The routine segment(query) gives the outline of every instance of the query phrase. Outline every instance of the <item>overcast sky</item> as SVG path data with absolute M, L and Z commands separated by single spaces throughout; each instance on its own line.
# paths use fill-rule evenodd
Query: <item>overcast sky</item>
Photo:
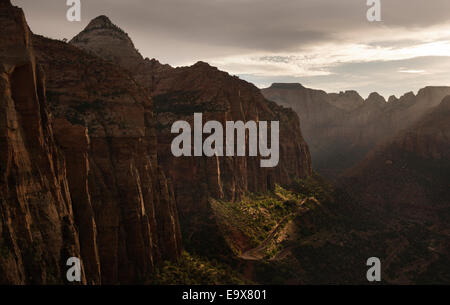
M 351 89 L 357 90 L 365 97 L 374 90 L 387 97 L 392 94 L 399 95 L 409 91 L 415 91 L 427 85 L 450 85 L 450 0 L 382 0 L 382 22 L 368 22 L 366 16 L 367 9 L 366 0 L 126 0 L 82 0 L 82 21 L 70 23 L 66 19 L 66 0 L 12 0 L 13 4 L 23 8 L 32 31 L 53 38 L 71 38 L 84 28 L 92 18 L 104 14 L 128 33 L 144 57 L 154 58 L 174 66 L 189 65 L 202 60 L 249 81 L 260 87 L 267 87 L 273 82 L 299 82 L 306 86 L 333 92 Z

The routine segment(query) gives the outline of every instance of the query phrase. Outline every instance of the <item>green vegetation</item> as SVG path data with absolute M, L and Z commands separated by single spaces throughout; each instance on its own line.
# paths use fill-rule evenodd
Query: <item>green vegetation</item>
M 323 204 L 333 202 L 333 195 L 334 189 L 321 177 L 317 174 L 313 172 L 313 175 L 309 177 L 301 179 L 297 178 L 293 180 L 295 181 L 288 187 L 291 191 L 296 193 L 305 198 L 313 197 Z
M 373 255 L 386 261 L 388 247 L 399 248 L 398 257 L 393 257 L 388 265 L 391 272 L 385 271 L 386 280 L 395 278 L 398 272 L 403 272 L 412 263 L 423 257 L 430 259 L 430 267 L 424 267 L 423 273 L 410 275 L 424 283 L 430 283 L 430 270 L 437 270 L 447 258 L 440 257 L 432 259 L 436 254 L 431 255 L 429 248 L 439 251 L 445 239 L 438 235 L 429 236 L 429 232 L 413 225 L 401 233 L 403 237 L 399 239 L 389 228 L 384 228 L 369 221 L 348 195 L 324 182 L 318 175 L 302 179 L 295 179 L 291 185 L 284 187 L 276 186 L 274 190 L 263 194 L 248 194 L 236 203 L 211 199 L 210 201 L 221 236 L 234 254 L 200 256 L 184 253 L 182 259 L 176 263 L 166 263 L 159 269 L 154 283 L 197 284 L 225 284 L 230 283 L 241 284 L 245 282 L 244 276 L 260 284 L 295 284 L 310 283 L 315 284 L 358 283 L 362 284 L 367 283 L 365 276 L 367 269 L 364 261 Z M 404 241 L 412 240 L 416 239 L 433 240 L 433 244 L 425 243 L 410 245 Z M 214 242 L 205 243 L 215 247 Z M 445 271 L 440 277 L 445 278 Z
M 302 196 L 284 189 L 280 186 L 276 186 L 275 190 L 264 194 L 249 194 L 238 202 L 228 202 L 210 199 L 211 205 L 215 213 L 221 229 L 229 245 L 237 256 L 242 253 L 243 248 L 255 247 L 260 244 L 277 225 L 286 217 L 292 217 L 302 202 Z
M 235 284 L 251 284 L 251 282 L 244 279 L 242 275 L 235 271 L 231 266 L 220 263 L 213 259 L 208 259 L 204 258 L 184 252 L 178 262 L 166 262 L 156 270 L 154 279 L 151 284 L 168 285 L 199 285 L 214 284 L 218 285 Z

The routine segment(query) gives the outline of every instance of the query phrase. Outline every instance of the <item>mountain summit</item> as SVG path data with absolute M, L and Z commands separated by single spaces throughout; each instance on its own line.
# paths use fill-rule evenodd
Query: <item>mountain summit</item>
M 133 69 L 142 62 L 143 58 L 134 45 L 128 34 L 115 24 L 105 15 L 101 15 L 92 20 L 82 32 L 81 32 L 70 41 L 71 44 L 79 48 L 94 54 L 107 60 L 114 61 L 120 60 L 119 64 L 132 70 Z
M 85 29 L 86 30 L 90 30 L 100 28 L 118 28 L 118 27 L 114 25 L 108 17 L 104 15 L 100 15 L 92 20 L 91 21 Z

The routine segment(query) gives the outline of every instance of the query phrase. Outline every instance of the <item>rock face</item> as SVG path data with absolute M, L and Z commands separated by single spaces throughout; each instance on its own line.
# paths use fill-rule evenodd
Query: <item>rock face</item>
M 80 248 L 66 173 L 64 157 L 56 145 L 51 125 L 52 121 L 47 106 L 44 74 L 36 64 L 31 43 L 31 37 L 22 10 L 13 7 L 3 0 L 0 4 L 0 34 L 2 38 L 0 44 L 0 175 L 0 284 L 26 284 L 57 283 L 63 280 L 66 259 L 73 256 L 80 257 Z M 87 281 L 83 275 L 83 282 Z
M 2 37 L 1 60 L 2 65 L 1 92 L 2 121 L 1 126 L 1 204 L 0 233 L 1 237 L 0 280 L 5 283 L 65 283 L 66 259 L 73 256 L 81 258 L 84 264 L 83 282 L 92 284 L 143 283 L 151 278 L 154 265 L 164 259 L 176 259 L 181 253 L 181 238 L 172 185 L 166 178 L 157 161 L 157 146 L 152 101 L 145 90 L 136 84 L 126 71 L 69 45 L 30 34 L 21 10 L 1 1 L 0 21 Z M 43 67 L 42 72 L 35 63 L 34 53 Z
M 124 60 L 124 54 L 132 54 L 131 45 L 127 43 L 129 51 L 123 51 L 122 47 L 115 47 L 115 36 L 122 32 L 121 42 L 127 40 L 128 36 L 114 26 L 109 25 L 89 31 L 102 17 L 98 17 L 83 31 L 72 40 L 71 44 L 106 59 L 120 64 L 131 72 L 136 80 L 152 94 L 155 105 L 154 109 L 157 123 L 159 160 L 173 182 L 175 194 L 184 230 L 186 245 L 195 245 L 196 249 L 205 249 L 208 241 L 217 244 L 217 238 L 214 234 L 216 225 L 209 203 L 209 198 L 237 200 L 246 192 L 263 192 L 272 188 L 276 184 L 289 184 L 294 177 L 303 177 L 311 174 L 309 150 L 301 134 L 298 118 L 292 110 L 284 108 L 266 100 L 255 86 L 201 62 L 189 67 L 174 68 L 161 64 L 155 60 L 137 58 L 135 63 Z M 171 125 L 178 120 L 185 120 L 192 123 L 194 112 L 203 112 L 203 121 L 216 120 L 224 125 L 226 121 L 280 121 L 280 161 L 278 166 L 272 169 L 261 168 L 257 157 L 219 157 L 215 158 L 199 157 L 190 157 L 174 158 L 170 150 L 170 145 L 175 135 L 170 133 Z
M 439 104 L 442 99 L 450 93 L 450 87 L 427 87 L 420 90 L 416 96 L 411 91 L 400 98 L 390 97 L 389 102 L 377 93 L 372 93 L 365 102 L 355 91 L 328 94 L 324 91 L 309 89 L 297 84 L 274 84 L 269 88 L 261 90 L 265 97 L 287 107 L 292 107 L 300 117 L 305 138 L 310 147 L 314 168 L 328 178 L 335 178 L 346 169 L 354 165 L 366 155 L 376 144 L 389 138 L 414 123 L 425 113 Z
M 143 280 L 150 274 L 155 262 L 161 259 L 176 258 L 181 252 L 176 208 L 171 185 L 166 179 L 158 164 L 154 116 L 152 110 L 152 102 L 143 89 L 121 68 L 104 62 L 69 45 L 35 36 L 33 40 L 37 55 L 46 72 L 50 106 L 54 116 L 65 119 L 75 125 L 86 126 L 90 138 L 87 150 L 89 171 L 88 179 L 89 201 L 82 203 L 87 205 L 91 202 L 98 233 L 99 257 L 106 263 L 102 267 L 103 283 L 125 282 L 135 278 Z M 80 146 L 80 142 L 66 145 L 69 155 L 74 151 L 74 146 Z M 87 162 L 83 158 L 74 161 L 73 167 Z
M 372 215 L 376 215 L 383 223 L 383 228 L 395 232 L 394 237 L 384 240 L 386 249 L 391 249 L 384 268 L 395 270 L 386 275 L 396 283 L 432 283 L 449 280 L 448 268 L 450 249 L 450 226 L 450 120 L 450 96 L 409 128 L 402 132 L 389 142 L 379 146 L 368 154 L 366 158 L 353 168 L 347 171 L 342 179 L 341 184 L 356 201 L 358 205 L 371 210 Z

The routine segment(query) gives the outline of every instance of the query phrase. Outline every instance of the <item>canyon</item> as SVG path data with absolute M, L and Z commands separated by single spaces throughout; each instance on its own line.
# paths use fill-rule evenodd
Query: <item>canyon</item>
M 3 0 L 0 4 L 0 265 L 0 284 L 68 284 L 65 275 L 67 257 L 81 257 L 82 269 L 81 284 L 97 285 L 110 284 L 365 284 L 366 259 L 377 255 L 383 263 L 383 281 L 390 284 L 449 283 L 449 233 L 450 87 L 427 87 L 387 101 L 375 92 L 365 100 L 355 91 L 332 93 L 306 88 L 299 84 L 276 84 L 262 90 L 239 78 L 201 61 L 186 67 L 173 67 L 142 56 L 127 33 L 105 16 L 96 17 L 68 43 L 33 34 L 29 28 L 22 10 Z M 279 121 L 278 129 L 272 124 L 265 134 L 278 134 L 279 143 L 273 138 L 259 156 L 252 147 L 252 138 L 245 133 L 246 122 L 253 122 L 256 127 Z M 214 130 L 197 122 L 200 113 L 201 119 L 222 127 L 231 122 L 242 122 L 243 130 L 232 144 L 205 136 Z M 193 127 L 198 141 L 184 141 L 184 149 L 195 154 L 172 154 L 181 126 Z M 275 167 L 262 167 L 272 148 L 278 162 Z M 201 154 L 203 140 L 210 144 L 210 153 Z
M 302 131 L 311 151 L 313 166 L 319 173 L 330 179 L 335 180 L 347 169 L 352 167 L 377 145 L 386 141 L 419 120 L 422 115 L 428 112 L 439 104 L 445 96 L 450 95 L 450 87 L 426 87 L 419 90 L 417 94 L 410 92 L 405 94 L 399 98 L 392 96 L 387 101 L 377 93 L 372 93 L 365 101 L 355 90 L 329 94 L 321 90 L 310 89 L 295 83 L 289 84 L 277 83 L 261 91 L 265 97 L 287 107 L 292 107 L 298 114 L 302 123 Z
M 277 183 L 287 183 L 295 176 L 308 176 L 311 172 L 308 148 L 301 135 L 297 116 L 292 111 L 265 100 L 256 87 L 203 63 L 183 69 L 164 67 L 153 69 L 154 62 L 142 60 L 128 42 L 119 46 L 133 55 L 123 60 L 149 69 L 141 71 L 143 78 L 163 70 L 171 73 L 157 77 L 164 85 L 158 88 L 133 76 L 126 65 L 118 65 L 72 45 L 33 34 L 28 27 L 22 10 L 2 0 L 0 16 L 2 28 L 2 105 L 4 109 L 2 129 L 2 218 L 0 271 L 2 283 L 29 284 L 65 283 L 65 260 L 70 257 L 80 257 L 83 265 L 82 283 L 94 284 L 142 283 L 151 279 L 155 266 L 166 260 L 177 260 L 182 252 L 180 218 L 188 245 L 191 240 L 206 245 L 209 238 L 215 246 L 221 237 L 209 206 L 209 197 L 237 199 L 248 191 L 267 191 Z M 228 120 L 282 121 L 280 133 L 293 134 L 292 141 L 280 143 L 282 165 L 273 169 L 259 168 L 259 157 L 188 158 L 176 159 L 170 153 L 170 123 L 194 114 L 190 109 L 200 109 L 206 116 L 224 122 Z M 95 27 L 112 30 L 108 35 L 123 42 L 125 33 L 103 17 L 93 20 L 86 30 L 96 34 Z M 171 95 L 180 98 L 169 111 L 163 111 L 165 98 Z M 177 81 L 178 76 L 196 81 L 184 83 L 185 88 L 171 88 L 183 84 Z M 219 247 L 198 247 L 217 252 L 224 251 Z

